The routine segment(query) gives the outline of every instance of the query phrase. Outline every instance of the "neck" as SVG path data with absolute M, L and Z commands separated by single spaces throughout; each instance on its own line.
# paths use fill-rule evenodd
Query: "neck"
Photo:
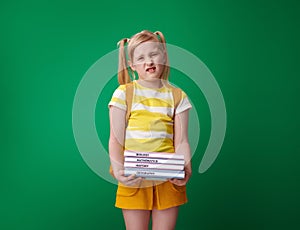
M 137 82 L 141 85 L 148 88 L 161 88 L 163 85 L 162 81 L 160 80 L 162 79 L 157 79 L 149 81 L 140 79 L 138 79 Z

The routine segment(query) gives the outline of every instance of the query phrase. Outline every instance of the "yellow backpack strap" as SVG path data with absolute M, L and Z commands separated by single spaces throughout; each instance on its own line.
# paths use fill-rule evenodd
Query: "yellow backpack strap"
M 169 86 L 172 90 L 172 92 L 174 103 L 174 115 L 175 117 L 176 110 L 182 98 L 182 93 L 181 89 L 173 86 L 169 84 L 168 83 L 168 88 Z
M 131 112 L 132 103 L 133 95 L 133 83 L 131 82 L 126 84 L 126 103 L 127 107 L 126 118 L 126 123 L 128 122 Z
M 173 97 L 174 99 L 174 104 L 175 112 L 181 100 L 182 96 L 182 91 L 178 88 L 173 87 L 172 90 Z M 175 116 L 175 113 L 174 114 Z

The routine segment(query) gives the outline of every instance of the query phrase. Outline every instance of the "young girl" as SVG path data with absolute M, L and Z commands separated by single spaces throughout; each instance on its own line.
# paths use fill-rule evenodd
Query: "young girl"
M 152 230 L 170 230 L 175 228 L 179 206 L 187 202 L 185 186 L 191 175 L 190 148 L 188 140 L 188 110 L 192 107 L 185 93 L 180 90 L 181 94 L 180 103 L 175 107 L 172 90 L 175 90 L 167 82 L 170 68 L 168 61 L 165 38 L 161 32 L 142 31 L 129 38 L 122 39 L 119 43 L 119 71 L 118 78 L 120 85 L 115 91 L 109 104 L 110 112 L 110 128 L 109 151 L 113 175 L 119 181 L 115 206 L 122 209 L 127 230 L 148 230 L 149 220 L 152 215 Z M 124 149 L 143 152 L 160 152 L 185 154 L 185 179 L 172 179 L 162 182 L 147 180 L 134 175 L 124 176 Z M 133 88 L 132 102 L 130 117 L 126 118 L 127 105 L 126 100 L 126 86 L 129 82 Z M 138 80 L 131 81 L 130 75 L 135 79 L 134 70 L 138 75 Z

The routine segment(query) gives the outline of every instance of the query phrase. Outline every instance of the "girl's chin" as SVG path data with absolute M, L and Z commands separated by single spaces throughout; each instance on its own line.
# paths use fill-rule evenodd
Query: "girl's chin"
M 145 74 L 145 78 L 151 79 L 155 80 L 160 79 L 161 73 L 156 72 L 154 73 L 147 73 Z

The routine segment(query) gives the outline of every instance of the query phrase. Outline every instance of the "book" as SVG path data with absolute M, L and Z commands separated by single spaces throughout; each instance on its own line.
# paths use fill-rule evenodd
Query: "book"
M 127 176 L 134 174 L 138 177 L 142 177 L 148 180 L 165 180 L 173 178 L 182 179 L 185 177 L 184 164 L 185 166 L 184 155 L 182 154 L 169 153 L 161 152 L 141 152 L 125 150 L 124 153 L 124 175 Z
M 161 169 L 178 170 L 183 170 L 184 168 L 184 164 L 180 165 L 166 164 L 158 164 L 148 163 L 144 163 L 126 162 L 125 160 L 124 167 L 127 168 L 140 168 L 157 169 Z
M 125 157 L 125 162 L 145 163 L 162 164 L 171 164 L 180 165 L 184 164 L 184 160 L 182 159 L 167 159 L 157 158 L 137 157 L 132 157 L 129 156 Z
M 133 174 L 134 174 L 138 177 L 142 177 L 146 179 L 148 179 L 147 178 L 152 180 L 155 179 L 174 178 L 179 179 L 183 179 L 185 176 L 185 172 L 182 170 L 168 170 L 150 169 L 131 168 L 125 168 L 124 173 L 125 176 L 129 176 Z
M 153 158 L 170 159 L 177 159 L 184 160 L 184 155 L 182 154 L 167 153 L 155 152 L 138 152 L 126 150 L 124 152 L 124 156 L 132 157 L 136 157 L 143 158 L 143 157 L 148 158 Z

